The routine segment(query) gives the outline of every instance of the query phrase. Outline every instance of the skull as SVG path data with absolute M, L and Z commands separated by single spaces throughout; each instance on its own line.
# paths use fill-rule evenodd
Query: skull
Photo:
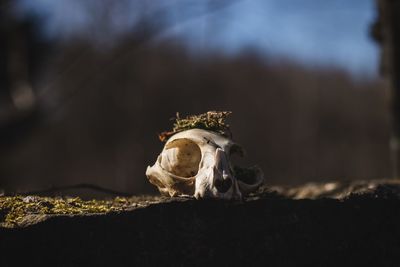
M 243 151 L 241 147 L 230 139 L 214 132 L 200 129 L 192 129 L 177 133 L 168 140 L 154 165 L 147 168 L 146 174 L 150 182 L 158 187 L 159 191 L 163 194 L 171 196 L 193 196 L 197 199 L 202 198 L 235 199 L 240 199 L 244 196 L 256 190 L 262 185 L 264 178 L 262 171 L 258 167 L 242 168 L 233 165 L 231 161 L 231 156 L 236 153 L 243 156 Z

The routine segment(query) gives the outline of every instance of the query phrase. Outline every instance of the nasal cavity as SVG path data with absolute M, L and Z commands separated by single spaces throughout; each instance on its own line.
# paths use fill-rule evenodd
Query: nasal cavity
M 231 188 L 232 184 L 232 180 L 229 178 L 225 179 L 216 179 L 214 183 L 214 185 L 218 191 L 218 192 L 223 193 L 225 193 Z
M 218 192 L 223 193 L 227 192 L 231 187 L 232 185 L 232 180 L 228 174 L 225 171 L 229 169 L 228 162 L 225 152 L 222 149 L 218 148 L 216 149 L 215 158 L 214 177 L 216 178 L 214 181 L 214 185 L 218 191 Z

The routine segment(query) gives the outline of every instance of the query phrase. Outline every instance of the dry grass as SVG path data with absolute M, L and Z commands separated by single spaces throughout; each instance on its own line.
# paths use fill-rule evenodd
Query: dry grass
M 208 111 L 208 112 L 196 115 L 192 115 L 181 118 L 179 113 L 177 112 L 175 120 L 172 131 L 166 131 L 160 134 L 159 137 L 162 142 L 165 142 L 171 136 L 176 133 L 187 130 L 196 128 L 201 129 L 213 131 L 226 136 L 231 136 L 231 134 L 229 126 L 226 122 L 227 117 L 233 112 L 227 111 Z

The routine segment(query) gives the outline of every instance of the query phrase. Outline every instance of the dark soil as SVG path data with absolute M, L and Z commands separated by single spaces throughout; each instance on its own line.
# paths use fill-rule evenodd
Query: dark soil
M 178 199 L 167 201 L 128 211 L 99 215 L 54 216 L 30 226 L 21 228 L 0 228 L 0 266 L 144 266 L 207 266 L 211 265 L 232 266 L 400 266 L 400 200 L 394 185 L 381 186 L 371 191 L 360 194 L 353 194 L 343 199 L 306 199 L 296 200 L 283 197 L 274 193 L 261 193 L 244 202 L 208 201 L 199 201 L 187 199 Z

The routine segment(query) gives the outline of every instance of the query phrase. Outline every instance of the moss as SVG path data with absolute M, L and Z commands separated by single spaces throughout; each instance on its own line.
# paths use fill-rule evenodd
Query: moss
M 126 210 L 128 210 L 148 204 L 156 199 L 148 199 L 137 197 L 128 198 L 118 197 L 108 200 L 88 200 L 86 201 L 79 198 L 65 197 L 57 197 L 53 198 L 49 197 L 29 196 L 11 196 L 9 197 L 0 197 L 0 226 L 5 227 L 9 227 L 24 226 L 26 219 L 33 216 L 54 215 L 75 215 L 106 214 L 112 212 L 120 212 Z
M 229 126 L 226 122 L 226 118 L 233 112 L 227 111 L 209 111 L 203 114 L 195 115 L 191 115 L 184 118 L 181 118 L 179 113 L 176 114 L 175 122 L 174 122 L 172 131 L 166 131 L 161 133 L 159 137 L 162 142 L 167 141 L 169 137 L 176 133 L 186 130 L 197 128 L 216 132 L 223 135 L 227 136 L 231 135 Z

